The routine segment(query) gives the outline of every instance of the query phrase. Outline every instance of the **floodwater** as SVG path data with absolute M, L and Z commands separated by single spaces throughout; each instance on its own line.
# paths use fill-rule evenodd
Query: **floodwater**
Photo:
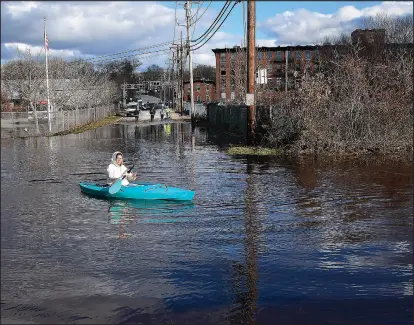
M 277 158 L 230 157 L 217 140 L 224 139 L 198 127 L 191 136 L 191 126 L 186 123 L 160 125 L 113 125 L 80 134 L 49 138 L 9 139 L 1 141 L 1 323 L 102 323 L 277 324 L 412 324 L 413 310 L 413 203 L 412 166 L 400 163 L 288 160 Z M 105 171 L 112 154 L 116 149 L 124 152 L 127 167 L 134 164 L 140 182 L 154 182 L 195 190 L 196 194 L 192 203 L 106 201 L 81 194 L 79 186 L 80 181 L 106 182 Z

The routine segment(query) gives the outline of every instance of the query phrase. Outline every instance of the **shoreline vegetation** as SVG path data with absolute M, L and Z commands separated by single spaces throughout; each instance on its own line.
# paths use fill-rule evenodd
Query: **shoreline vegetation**
M 412 162 L 414 159 L 412 152 L 402 150 L 385 152 L 364 150 L 354 151 L 339 151 L 325 152 L 303 151 L 297 151 L 288 149 L 274 148 L 258 146 L 229 145 L 225 152 L 231 156 L 270 157 L 299 158 L 303 158 L 308 157 L 328 159 L 371 159 Z
M 71 129 L 54 133 L 47 135 L 50 137 L 54 136 L 58 136 L 70 134 L 77 134 L 90 130 L 96 129 L 107 125 L 116 123 L 117 122 L 122 118 L 120 117 L 115 115 L 111 115 L 109 116 L 104 118 L 100 120 L 91 122 Z
M 307 60 L 300 60 L 297 82 L 290 91 L 274 91 L 272 84 L 256 86 L 255 95 L 255 135 L 256 145 L 269 148 L 280 149 L 288 154 L 301 155 L 307 154 L 324 155 L 336 154 L 343 156 L 383 155 L 409 157 L 412 161 L 413 149 L 413 50 L 413 15 L 397 18 L 385 15 L 379 15 L 365 20 L 364 26 L 371 37 L 359 37 L 343 34 L 337 38 L 325 39 L 316 47 L 313 70 L 308 68 Z M 240 86 L 238 103 L 236 98 L 235 105 L 243 104 L 243 86 L 246 75 L 241 52 L 236 54 L 235 72 L 235 84 Z M 266 54 L 262 52 L 262 57 L 267 58 Z M 267 66 L 267 62 L 262 62 L 263 66 Z

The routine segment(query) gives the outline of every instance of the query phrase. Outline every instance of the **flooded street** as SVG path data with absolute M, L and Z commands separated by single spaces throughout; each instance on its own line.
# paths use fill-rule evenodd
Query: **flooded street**
M 132 124 L 112 125 L 80 134 L 49 138 L 7 139 L 1 141 L 1 301 L 2 323 L 17 321 L 31 323 L 171 323 L 236 324 L 245 323 L 268 324 L 357 324 L 407 324 L 413 321 L 413 203 L 412 166 L 408 164 L 372 162 L 347 162 L 230 157 L 203 128 L 197 128 L 193 138 L 188 122 L 160 125 L 136 126 Z M 79 183 L 83 181 L 106 182 L 106 172 L 112 153 L 117 150 L 123 151 L 126 167 L 135 165 L 137 180 L 196 190 L 193 203 L 162 203 L 110 201 L 90 197 L 80 192 Z

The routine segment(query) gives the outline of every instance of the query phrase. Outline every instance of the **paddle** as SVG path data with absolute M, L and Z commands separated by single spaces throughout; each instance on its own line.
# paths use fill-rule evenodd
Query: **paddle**
M 128 172 L 129 174 L 134 167 L 134 164 L 130 169 L 125 172 L 124 175 L 119 178 L 115 183 L 110 186 L 109 191 L 109 192 L 111 195 L 116 193 L 120 190 L 122 183 L 122 181 L 127 175 Z

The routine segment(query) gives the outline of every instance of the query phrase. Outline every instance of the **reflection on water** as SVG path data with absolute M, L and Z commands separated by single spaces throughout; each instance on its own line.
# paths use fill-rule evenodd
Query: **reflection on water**
M 290 160 L 262 157 L 252 158 L 228 156 L 222 148 L 226 140 L 197 127 L 193 134 L 189 123 L 166 123 L 141 127 L 127 124 L 114 125 L 75 135 L 51 138 L 19 139 L 2 141 L 1 170 L 1 274 L 2 322 L 8 320 L 33 321 L 39 323 L 65 322 L 92 323 L 255 323 L 314 324 L 323 322 L 338 323 L 408 323 L 412 320 L 413 268 L 412 166 L 401 163 L 311 160 L 307 159 Z M 105 170 L 115 149 L 124 152 L 127 164 L 134 164 L 140 182 L 160 183 L 197 191 L 193 203 L 133 201 L 109 201 L 84 195 L 79 188 L 80 181 L 106 181 Z
M 132 235 L 126 232 L 126 226 L 135 223 L 166 223 L 189 222 L 195 219 L 191 215 L 191 211 L 189 211 L 195 207 L 193 203 L 174 202 L 139 200 L 131 200 L 127 201 L 115 200 L 110 202 L 108 210 L 109 214 L 109 223 L 112 225 L 119 225 L 119 238 L 125 238 Z

